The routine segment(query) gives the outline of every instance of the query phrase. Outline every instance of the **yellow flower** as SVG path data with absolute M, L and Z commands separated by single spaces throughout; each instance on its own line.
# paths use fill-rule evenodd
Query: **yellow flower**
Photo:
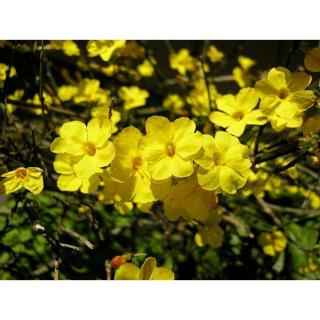
M 78 93 L 74 96 L 74 99 L 75 103 L 89 102 L 94 102 L 100 104 L 109 104 L 110 100 L 109 91 L 101 89 L 100 86 L 100 81 L 96 79 L 84 79 L 80 84 L 78 89 Z
M 201 80 L 196 81 L 194 85 L 194 87 L 190 92 L 186 99 L 187 103 L 191 105 L 191 109 L 192 113 L 196 116 L 208 116 L 210 112 L 210 107 L 208 91 L 205 80 L 203 79 L 199 79 Z M 216 87 L 212 84 L 210 84 L 209 86 L 211 102 L 213 105 L 218 96 L 218 93 Z
M 163 104 L 164 108 L 169 109 L 175 112 L 179 112 L 184 106 L 185 105 L 184 102 L 181 97 L 177 94 L 170 94 L 164 99 Z
M 73 165 L 74 171 L 77 177 L 89 177 L 95 173 L 100 172 L 100 169 L 110 164 L 115 155 L 115 149 L 113 143 L 108 140 L 111 135 L 111 123 L 107 118 L 103 119 L 95 118 L 88 122 L 88 124 L 78 121 L 72 121 L 63 124 L 59 130 L 59 137 L 54 140 L 50 147 L 51 151 L 58 154 L 66 154 L 73 157 L 77 161 Z
M 29 110 L 33 113 L 41 116 L 43 111 L 42 111 L 40 98 L 38 92 L 37 95 L 36 93 L 31 101 L 31 99 L 27 99 L 27 102 L 35 105 L 39 105 L 39 108 L 31 108 L 27 109 Z M 56 102 L 54 98 L 52 96 L 45 92 L 43 92 L 44 104 L 48 106 L 52 105 L 53 104 Z M 44 111 L 45 115 L 47 112 L 45 109 Z
M 94 193 L 97 189 L 99 185 L 100 181 L 99 175 L 100 174 L 96 173 L 90 176 L 77 176 L 77 175 L 74 169 L 74 165 L 76 162 L 76 160 L 69 156 L 64 154 L 57 155 L 53 164 L 55 171 L 61 175 L 58 178 L 57 185 L 60 191 L 66 191 L 72 191 L 71 192 L 79 190 L 83 193 Z M 103 172 L 101 170 L 97 172 Z
M 202 226 L 198 227 L 198 231 L 195 235 L 194 240 L 197 246 L 202 247 L 206 245 L 207 244 L 214 248 L 217 248 L 221 246 L 224 238 L 224 232 L 220 226 L 218 225 L 213 225 L 211 226 Z
M 6 79 L 8 68 L 9 70 L 9 66 L 5 64 L 1 63 L 0 64 L 0 81 L 4 81 Z M 14 66 L 11 66 L 9 77 L 12 77 L 16 75 L 16 70 Z
M 187 71 L 191 71 L 194 70 L 195 66 L 195 60 L 191 55 L 190 57 L 190 53 L 188 49 L 182 49 L 178 51 L 180 52 L 170 54 L 169 60 L 170 58 L 170 67 L 175 70 L 176 70 L 182 75 L 186 75 Z
M 146 104 L 146 100 L 149 96 L 149 92 L 136 86 L 131 86 L 129 87 L 121 86 L 118 92 L 119 93 L 119 97 L 124 101 L 124 107 L 127 111 L 128 110 L 135 108 L 144 106 Z
M 255 86 L 257 90 L 258 94 L 261 99 L 260 105 L 260 109 L 262 113 L 270 118 L 272 127 L 275 131 L 280 131 L 287 127 L 290 128 L 297 128 L 301 126 L 303 121 L 303 111 L 304 111 L 312 106 L 315 100 L 315 96 L 312 90 L 304 90 L 310 84 L 312 77 L 303 72 L 300 72 L 291 74 L 289 70 L 282 67 L 272 68 L 269 72 L 267 78 L 258 81 Z
M 150 188 L 151 181 L 150 180 L 150 176 L 147 163 L 143 158 L 138 147 L 143 136 L 137 128 L 130 126 L 131 127 L 124 128 L 117 137 L 115 141 L 116 155 L 111 165 L 111 175 L 116 180 L 123 183 L 124 187 L 128 189 L 131 194 L 129 199 L 136 203 L 148 203 L 154 201 L 155 199 Z
M 170 270 L 164 267 L 156 267 L 157 263 L 156 259 L 152 257 L 148 257 L 144 262 L 141 267 L 141 269 L 133 263 L 127 263 L 121 264 L 119 268 L 116 271 L 114 278 L 116 280 L 174 280 L 174 273 Z
M 43 189 L 44 184 L 43 183 L 43 179 L 42 174 L 43 170 L 37 167 L 30 167 L 26 168 L 22 167 L 17 168 L 17 169 L 1 175 L 4 179 L 1 180 L 0 185 L 0 194 L 10 194 L 22 188 L 24 188 L 28 190 L 34 194 L 39 194 Z
M 307 70 L 313 72 L 320 72 L 320 46 L 312 49 L 307 52 L 304 60 L 304 64 Z
M 102 72 L 108 76 L 109 77 L 111 77 L 116 74 L 120 71 L 120 66 L 119 66 L 115 64 L 110 64 L 109 66 L 105 67 L 102 68 Z
M 21 100 L 24 94 L 24 90 L 20 89 L 16 90 L 15 91 L 13 94 L 7 96 L 8 101 L 9 100 L 13 100 L 17 101 Z M 16 105 L 15 105 L 8 103 L 7 102 L 6 107 L 9 113 L 11 113 L 15 111 L 16 109 Z
M 167 180 L 161 183 L 153 184 L 151 187 L 156 197 L 164 202 L 164 211 L 167 218 L 172 221 L 176 221 L 180 217 L 186 220 L 190 220 L 195 219 L 204 222 L 213 214 L 213 210 L 217 205 L 218 200 L 216 196 L 215 192 L 203 190 L 198 183 L 196 174 L 193 174 L 190 178 Z
M 109 117 L 110 107 L 109 108 L 106 104 L 105 106 L 99 106 L 91 109 L 91 116 L 94 118 Z M 112 132 L 113 133 L 117 132 L 118 130 L 117 124 L 120 122 L 121 118 L 121 114 L 119 111 L 112 109 L 111 112 Z
M 143 63 L 137 66 L 137 69 L 140 74 L 145 77 L 151 77 L 154 73 L 154 69 L 153 64 L 147 59 L 143 61 Z
M 247 125 L 262 125 L 266 123 L 268 119 L 262 114 L 260 110 L 253 110 L 257 105 L 259 101 L 259 98 L 255 90 L 251 88 L 246 88 L 239 91 L 239 93 L 235 96 L 231 94 L 225 95 L 221 97 L 216 100 L 217 108 L 224 112 L 215 111 L 210 114 L 209 118 L 211 122 L 224 128 L 227 128 L 227 132 L 228 132 L 238 137 L 242 135 Z
M 252 77 L 249 71 L 256 63 L 255 61 L 247 57 L 243 56 L 239 56 L 238 58 L 238 62 L 240 65 L 240 67 L 235 67 L 233 70 L 233 75 L 234 79 L 241 88 L 243 88 L 249 85 L 252 78 Z
M 267 255 L 274 256 L 278 253 L 284 251 L 287 245 L 287 239 L 283 233 L 282 231 L 276 230 L 270 233 L 264 233 L 260 234 L 258 238 L 258 242 L 263 248 L 263 252 Z
M 50 40 L 51 49 L 54 50 L 62 50 L 66 55 L 71 56 L 78 56 L 80 55 L 80 51 L 77 45 L 74 41 L 70 40 L 52 40 L 51 42 Z
M 100 56 L 100 58 L 104 61 L 109 61 L 111 57 L 116 50 L 125 46 L 126 42 L 125 40 L 90 40 L 87 45 L 87 49 L 90 57 Z
M 62 100 L 60 101 L 65 101 L 72 100 L 74 96 L 78 93 L 78 88 L 77 86 L 69 85 L 63 85 L 59 87 L 57 93 L 58 97 Z
M 174 122 L 170 122 L 167 118 L 160 116 L 153 116 L 148 118 L 145 124 L 146 132 L 146 136 L 143 137 L 140 143 L 140 150 L 143 158 L 147 160 L 152 179 L 157 180 L 163 180 L 172 176 L 179 177 L 186 177 L 191 175 L 194 170 L 192 158 L 200 149 L 202 140 L 200 132 L 195 132 L 196 128 L 195 122 L 185 117 L 178 118 Z
M 249 159 L 249 148 L 246 146 L 241 144 L 237 138 L 226 132 L 220 131 L 216 133 L 215 138 L 209 135 L 203 135 L 203 151 L 195 160 L 200 166 L 197 173 L 200 186 L 205 190 L 214 191 L 212 190 L 223 191 L 230 194 L 234 194 L 237 190 L 245 185 L 248 176 L 251 171 L 247 170 L 251 167 L 251 163 Z
M 223 60 L 224 56 L 224 54 L 223 52 L 218 50 L 214 45 L 210 45 L 208 48 L 207 55 L 211 62 L 213 63 L 217 63 Z
M 103 191 L 99 194 L 98 199 L 102 202 L 106 204 L 113 204 L 115 208 L 120 214 L 124 214 L 131 211 L 133 208 L 133 204 L 130 200 L 133 191 L 129 189 L 125 184 L 115 180 L 112 177 L 109 168 L 103 172 L 102 176 L 104 183 L 104 187 Z

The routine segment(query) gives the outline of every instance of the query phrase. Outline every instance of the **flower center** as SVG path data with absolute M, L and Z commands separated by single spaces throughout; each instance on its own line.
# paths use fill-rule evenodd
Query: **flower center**
M 84 147 L 84 151 L 87 155 L 91 156 L 94 156 L 96 152 L 96 148 L 94 144 L 90 142 L 88 142 L 84 144 L 83 149 Z
M 233 114 L 233 118 L 239 121 L 242 120 L 243 116 L 244 118 L 244 113 L 242 111 L 238 111 Z
M 286 99 L 289 95 L 290 93 L 291 92 L 287 89 L 283 88 L 284 89 L 280 89 L 280 91 L 278 93 L 278 97 L 282 100 Z
M 166 144 L 166 152 L 168 156 L 173 157 L 175 153 L 175 147 L 173 143 L 171 142 L 170 142 Z
M 222 154 L 218 152 L 214 152 L 213 155 L 213 160 L 216 166 L 217 165 L 222 164 L 222 160 L 223 160 Z
M 17 169 L 16 169 L 15 173 L 16 177 L 20 179 L 24 179 L 28 176 L 28 172 L 27 169 L 26 169 L 22 167 Z
M 142 158 L 140 157 L 135 157 L 134 159 L 133 157 L 132 163 L 132 167 L 134 171 L 137 171 L 142 164 Z

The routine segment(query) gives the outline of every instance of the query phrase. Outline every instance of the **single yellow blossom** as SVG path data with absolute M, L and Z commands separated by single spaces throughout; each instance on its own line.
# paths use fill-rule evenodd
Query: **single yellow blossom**
M 59 130 L 59 137 L 54 140 L 50 147 L 51 151 L 58 154 L 66 154 L 73 157 L 77 160 L 73 166 L 74 170 L 77 177 L 89 177 L 93 174 L 99 172 L 101 168 L 109 165 L 115 156 L 115 149 L 113 143 L 108 140 L 111 135 L 111 121 L 106 118 L 103 119 L 95 118 L 88 122 L 88 124 L 78 121 L 72 121 L 63 124 Z
M 195 160 L 200 166 L 197 174 L 199 183 L 203 189 L 211 191 L 223 191 L 230 194 L 236 193 L 237 189 L 242 188 L 245 184 L 250 171 L 248 170 L 251 166 L 251 163 L 249 159 L 249 149 L 246 145 L 242 145 L 237 138 L 226 132 L 218 131 L 214 138 L 209 135 L 203 135 L 203 152 L 200 152 L 198 156 Z
M 307 70 L 313 72 L 320 72 L 320 46 L 318 46 L 308 51 L 305 56 L 304 60 L 304 64 Z
M 176 53 L 170 54 L 170 67 L 173 69 L 178 71 L 181 75 L 185 75 L 189 71 L 193 71 L 195 67 L 195 60 L 190 54 L 189 50 L 187 49 L 181 49 Z
M 149 94 L 147 90 L 141 89 L 140 88 L 136 86 L 132 86 L 128 87 L 123 86 L 118 90 L 119 96 L 124 102 L 124 107 L 127 111 L 128 110 L 135 108 L 144 106 L 146 104 L 146 100 L 149 96 Z
M 260 109 L 263 114 L 269 117 L 273 130 L 280 131 L 287 127 L 290 128 L 297 128 L 301 126 L 303 122 L 303 112 L 312 106 L 315 100 L 315 96 L 312 90 L 304 90 L 311 83 L 312 77 L 303 72 L 294 73 L 292 74 L 288 69 L 281 67 L 277 68 L 272 68 L 268 73 L 267 78 L 261 80 L 256 83 L 255 87 L 261 100 L 260 105 Z
M 207 55 L 211 62 L 213 63 L 217 63 L 223 60 L 224 56 L 224 54 L 223 52 L 218 50 L 215 45 L 210 45 L 208 48 Z
M 224 232 L 222 228 L 218 225 L 214 225 L 210 226 L 200 226 L 198 227 L 198 231 L 195 235 L 194 240 L 197 246 L 202 247 L 208 244 L 209 245 L 214 248 L 217 248 L 221 246 L 223 242 L 224 236 Z
M 163 104 L 164 108 L 168 109 L 174 112 L 178 112 L 183 108 L 185 104 L 182 98 L 177 94 L 170 94 L 164 99 Z
M 5 173 L 0 176 L 3 178 L 0 182 L 0 194 L 10 194 L 22 188 L 26 189 L 34 194 L 39 194 L 43 189 L 44 184 L 42 174 L 43 170 L 37 167 L 30 167 L 26 168 L 20 167 L 15 170 Z
M 100 58 L 104 61 L 109 61 L 112 56 L 116 50 L 125 46 L 126 42 L 125 40 L 90 40 L 87 45 L 87 50 L 89 54 L 90 57 L 100 56 Z
M 264 233 L 260 234 L 258 238 L 258 242 L 263 248 L 263 252 L 267 255 L 274 256 L 278 253 L 284 251 L 287 245 L 287 239 L 283 233 L 284 232 L 277 230 L 275 230 L 270 233 Z
M 170 122 L 167 118 L 160 116 L 153 116 L 148 118 L 145 124 L 146 134 L 141 140 L 140 145 L 140 150 L 143 158 L 148 162 L 148 166 L 152 179 L 157 180 L 163 180 L 172 176 L 179 177 L 185 177 L 189 176 L 193 173 L 194 169 L 192 158 L 200 149 L 202 140 L 200 132 L 195 132 L 196 128 L 195 122 L 186 117 L 177 118 L 174 122 Z
M 137 66 L 137 69 L 140 74 L 145 77 L 151 77 L 154 73 L 154 69 L 153 64 L 147 59 L 143 61 L 143 63 Z
M 260 110 L 252 110 L 257 106 L 259 101 L 259 97 L 255 90 L 251 88 L 244 88 L 235 96 L 231 94 L 225 95 L 220 97 L 216 100 L 217 108 L 223 112 L 216 111 L 212 112 L 209 116 L 210 121 L 217 125 L 227 129 L 227 133 L 228 132 L 238 137 L 242 135 L 247 125 L 262 125 L 266 123 L 268 119 L 265 115 L 262 114 Z
M 116 280 L 174 280 L 174 273 L 170 270 L 164 267 L 157 267 L 157 263 L 156 259 L 152 257 L 148 257 L 144 262 L 141 267 L 141 269 L 133 263 L 127 263 L 121 264 L 119 268 L 116 271 L 114 278 Z

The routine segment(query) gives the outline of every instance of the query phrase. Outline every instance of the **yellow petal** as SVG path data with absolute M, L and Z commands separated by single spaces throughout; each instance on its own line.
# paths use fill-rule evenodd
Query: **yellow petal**
M 315 47 L 307 52 L 305 57 L 304 62 L 306 69 L 312 72 L 320 72 L 320 47 Z
M 202 145 L 202 137 L 200 132 L 196 132 L 188 135 L 182 136 L 181 136 L 178 140 L 176 136 L 174 137 L 173 142 L 175 145 L 175 150 L 176 154 L 177 154 L 183 158 L 189 158 L 198 152 Z
M 172 175 L 179 178 L 187 177 L 193 174 L 194 169 L 192 161 L 183 160 L 180 156 L 176 154 L 171 160 L 171 165 Z
M 227 166 L 222 166 L 219 172 L 219 176 L 221 187 L 221 189 L 227 193 L 231 194 L 235 194 L 237 189 L 238 189 L 244 186 L 246 182 L 246 179 L 241 176 L 235 171 Z
M 222 111 L 223 111 L 228 114 L 232 114 L 234 111 L 236 107 L 236 101 L 235 96 L 231 94 L 227 94 L 218 98 L 216 101 L 217 105 L 217 108 Z
M 289 83 L 288 88 L 293 92 L 300 91 L 298 90 L 303 90 L 311 83 L 312 79 L 313 78 L 309 75 L 303 72 L 300 72 L 292 74 L 291 79 L 291 80 Z
M 108 140 L 111 135 L 112 124 L 110 120 L 107 118 L 94 118 L 89 121 L 87 126 L 88 140 L 89 141 L 93 143 L 98 147 L 102 145 Z
M 261 111 L 259 110 L 254 110 L 249 113 L 245 115 L 244 120 L 245 120 L 247 124 L 252 125 L 261 125 L 265 124 L 268 120 L 267 116 L 263 115 Z
M 287 83 L 286 74 L 282 69 L 281 71 L 276 68 L 272 68 L 269 72 L 268 75 L 268 79 L 272 86 L 277 90 L 279 90 L 287 87 Z
M 243 133 L 245 129 L 246 125 L 246 122 L 243 120 L 239 120 L 241 121 L 238 121 L 232 125 L 228 127 L 227 132 L 228 132 L 233 135 L 237 137 L 240 137 Z
M 210 121 L 215 124 L 224 128 L 225 128 L 234 124 L 237 122 L 233 117 L 225 113 L 217 111 L 213 111 L 215 112 L 210 113 L 209 118 Z
M 243 88 L 245 89 L 241 89 L 236 98 L 237 107 L 246 113 L 252 110 L 257 106 L 259 99 L 259 97 L 256 90 L 252 88 Z
M 75 175 L 60 175 L 57 182 L 57 187 L 58 185 L 59 190 L 64 191 L 78 191 L 82 183 L 82 181 L 80 178 L 76 178 Z
M 219 176 L 220 172 L 220 167 L 216 166 L 215 166 L 207 170 L 200 167 L 198 170 L 197 175 L 197 176 L 199 184 L 203 189 L 211 191 L 216 190 L 220 187 L 220 180 Z
M 164 143 L 170 140 L 172 136 L 172 127 L 171 123 L 166 117 L 158 116 L 151 116 L 146 120 L 145 127 L 147 135 L 154 137 L 154 139 L 160 142 Z
M 164 157 L 157 162 L 149 166 L 150 172 L 153 180 L 164 180 L 172 176 L 171 162 L 171 158 L 169 157 Z
M 142 266 L 141 265 L 141 270 L 139 276 L 139 280 L 148 280 L 152 277 L 154 270 L 155 272 L 157 261 L 156 263 L 156 259 L 152 257 L 148 257 L 144 262 Z
M 160 267 L 155 269 L 152 276 L 150 280 L 174 280 L 174 273 L 170 270 L 164 267 Z
M 121 265 L 120 266 L 116 271 L 114 278 L 114 280 L 137 280 L 139 279 L 140 269 L 135 265 L 131 263 L 125 263 Z

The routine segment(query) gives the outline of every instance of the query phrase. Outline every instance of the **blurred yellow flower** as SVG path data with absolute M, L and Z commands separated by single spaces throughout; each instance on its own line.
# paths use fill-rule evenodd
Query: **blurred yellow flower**
M 7 96 L 7 100 L 11 100 L 20 101 L 24 95 L 24 90 L 20 89 L 18 89 L 12 94 Z M 6 107 L 9 113 L 11 113 L 15 111 L 17 107 L 15 105 L 8 103 L 7 102 Z
M 57 93 L 58 97 L 62 100 L 60 101 L 65 101 L 72 100 L 74 97 L 78 92 L 78 87 L 73 85 L 63 85 L 59 87 Z
M 154 73 L 154 69 L 153 64 L 147 59 L 143 61 L 143 63 L 137 66 L 137 69 L 140 74 L 145 77 L 151 77 Z
M 214 248 L 217 248 L 221 246 L 224 238 L 224 232 L 220 226 L 218 225 L 215 225 L 211 226 L 200 226 L 198 227 L 198 231 L 195 235 L 194 240 L 197 246 L 202 247 L 207 244 Z
M 126 42 L 125 40 L 90 40 L 87 45 L 87 50 L 89 54 L 90 57 L 100 56 L 100 58 L 104 61 L 109 61 L 113 54 L 116 50 L 125 46 Z
M 133 263 L 127 263 L 121 264 L 119 268 L 116 271 L 114 278 L 114 280 L 174 280 L 174 273 L 170 270 L 164 267 L 157 267 L 157 263 L 156 259 L 152 257 L 148 257 L 144 262 L 141 267 L 141 269 Z
M 79 56 L 80 54 L 80 50 L 75 42 L 71 40 L 54 40 L 50 41 L 50 48 L 53 50 L 62 50 L 66 55 L 71 56 Z
M 2 179 L 0 182 L 0 194 L 10 194 L 22 188 L 26 189 L 34 194 L 39 194 L 43 189 L 44 184 L 43 183 L 43 178 L 42 176 L 43 170 L 37 167 L 30 167 L 26 168 L 20 167 L 15 170 L 6 173 L 1 175 Z
M 187 103 L 191 105 L 191 109 L 192 113 L 196 116 L 208 116 L 210 112 L 210 103 L 215 104 L 215 102 L 219 95 L 217 90 L 214 84 L 209 84 L 210 96 L 210 102 L 209 100 L 208 88 L 204 79 L 200 79 L 194 83 L 194 87 L 190 92 L 186 99 Z
M 100 81 L 96 79 L 83 79 L 81 83 L 79 84 L 78 91 L 74 98 L 75 103 L 80 103 L 85 102 L 92 103 L 92 102 L 100 104 L 109 104 L 110 102 L 110 98 L 109 91 L 101 89 L 100 86 Z
M 91 112 L 91 116 L 94 118 L 98 118 L 109 117 L 110 107 L 106 105 L 102 106 L 100 106 L 92 108 Z M 112 109 L 111 112 L 112 132 L 113 133 L 117 132 L 118 130 L 117 124 L 121 121 L 121 114 L 119 111 Z
M 0 81 L 4 81 L 6 79 L 8 68 L 9 70 L 9 66 L 3 63 L 0 63 Z M 9 77 L 12 77 L 16 75 L 16 70 L 14 66 L 11 66 Z
M 208 48 L 207 55 L 211 62 L 213 63 L 217 63 L 223 60 L 224 56 L 224 54 L 223 52 L 218 50 L 215 45 L 210 45 Z
M 124 102 L 124 107 L 127 111 L 128 110 L 135 108 L 144 106 L 146 104 L 146 100 L 149 96 L 149 94 L 147 90 L 141 89 L 140 88 L 136 86 L 132 86 L 128 87 L 122 86 L 118 91 L 119 96 Z
M 306 138 L 307 137 L 318 131 L 320 131 L 320 114 L 313 116 L 306 119 L 303 124 L 303 134 Z
M 250 172 L 251 163 L 249 159 L 249 148 L 245 145 L 241 144 L 237 138 L 226 132 L 218 131 L 214 137 L 207 134 L 203 135 L 203 151 L 198 154 L 195 160 L 200 166 L 197 174 L 199 183 L 203 189 L 211 191 L 223 191 L 230 194 L 234 194 L 237 190 L 245 185 L 248 176 Z
M 169 58 L 170 62 L 170 67 L 173 69 L 178 71 L 181 75 L 185 75 L 189 71 L 193 71 L 195 68 L 195 60 L 190 54 L 189 50 L 187 49 L 182 49 L 175 53 L 170 54 Z
M 248 57 L 243 56 L 239 56 L 238 58 L 238 62 L 240 65 L 240 67 L 235 67 L 233 70 L 233 76 L 235 81 L 236 81 L 240 88 L 243 88 L 250 85 L 250 81 L 251 81 L 253 77 L 250 73 L 250 69 L 257 63 L 255 61 Z
M 261 100 L 260 105 L 260 109 L 263 114 L 269 117 L 273 130 L 280 131 L 287 127 L 290 128 L 297 128 L 301 126 L 303 121 L 303 112 L 312 106 L 315 100 L 315 96 L 312 90 L 304 90 L 310 84 L 312 77 L 303 72 L 294 73 L 292 74 L 288 69 L 281 67 L 273 68 L 269 71 L 267 78 L 261 80 L 256 83 L 255 87 Z
M 307 70 L 313 72 L 320 72 L 320 46 L 312 49 L 307 52 L 304 59 L 304 64 Z
M 287 239 L 283 233 L 284 232 L 277 230 L 275 230 L 270 233 L 264 233 L 260 234 L 258 238 L 258 242 L 263 248 L 263 252 L 267 255 L 274 256 L 278 253 L 284 251 L 287 245 Z
M 252 110 L 257 106 L 259 101 L 259 97 L 254 89 L 250 88 L 246 88 L 239 91 L 239 93 L 235 96 L 231 94 L 225 95 L 220 97 L 216 100 L 217 108 L 223 112 L 216 111 L 212 112 L 209 116 L 210 121 L 217 125 L 227 129 L 227 133 L 228 132 L 238 137 L 242 135 L 247 125 L 262 125 L 266 123 L 268 119 L 265 115 L 262 114 L 260 110 Z
M 185 177 L 189 176 L 193 173 L 194 169 L 192 158 L 200 149 L 202 140 L 200 132 L 195 132 L 196 128 L 195 122 L 185 117 L 178 118 L 174 122 L 170 122 L 167 118 L 160 116 L 153 116 L 148 118 L 145 124 L 146 134 L 141 140 L 140 145 L 140 150 L 143 158 L 147 160 L 152 179 L 157 180 L 163 180 L 172 176 L 179 177 Z
M 183 108 L 185 104 L 182 98 L 177 94 L 168 94 L 170 95 L 166 96 L 163 102 L 163 104 L 164 108 L 168 109 L 174 112 L 178 112 Z

